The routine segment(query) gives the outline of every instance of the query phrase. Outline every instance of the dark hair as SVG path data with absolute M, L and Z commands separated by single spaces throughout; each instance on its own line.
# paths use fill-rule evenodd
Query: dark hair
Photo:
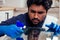
M 53 0 L 27 0 L 27 5 L 28 9 L 31 5 L 35 4 L 39 6 L 40 5 L 44 6 L 44 7 L 47 11 L 50 7 L 51 9 L 52 1 Z

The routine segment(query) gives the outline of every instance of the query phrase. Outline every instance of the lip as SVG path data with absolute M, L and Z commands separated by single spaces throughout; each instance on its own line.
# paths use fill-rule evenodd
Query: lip
M 38 23 L 36 22 L 40 22 L 37 20 L 33 20 L 33 22 Z
M 40 22 L 37 20 L 32 20 L 33 25 L 34 24 L 38 24 Z

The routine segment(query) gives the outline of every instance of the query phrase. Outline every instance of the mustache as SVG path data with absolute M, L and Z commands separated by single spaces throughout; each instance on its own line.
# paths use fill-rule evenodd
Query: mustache
M 32 20 L 36 20 L 41 21 L 37 18 L 33 18 Z

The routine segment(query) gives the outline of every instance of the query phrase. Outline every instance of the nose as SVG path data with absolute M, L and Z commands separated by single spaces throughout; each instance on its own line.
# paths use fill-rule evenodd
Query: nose
M 38 18 L 38 14 L 36 12 L 34 15 L 34 18 Z

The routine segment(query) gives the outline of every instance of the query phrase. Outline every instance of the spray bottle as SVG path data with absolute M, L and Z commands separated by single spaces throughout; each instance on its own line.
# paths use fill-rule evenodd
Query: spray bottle
M 24 26 L 24 24 L 18 20 L 17 21 L 16 23 L 17 27 L 18 27 L 23 30 L 24 28 L 25 30 L 26 26 Z M 24 40 L 22 36 L 17 38 L 15 39 L 17 40 Z
M 19 37 L 15 38 L 8 37 L 6 34 L 3 39 L 4 40 L 24 40 L 22 36 L 24 33 Z M 27 27 L 25 26 L 24 25 L 24 24 L 18 20 L 16 22 L 16 26 L 21 29 L 23 30 Z

